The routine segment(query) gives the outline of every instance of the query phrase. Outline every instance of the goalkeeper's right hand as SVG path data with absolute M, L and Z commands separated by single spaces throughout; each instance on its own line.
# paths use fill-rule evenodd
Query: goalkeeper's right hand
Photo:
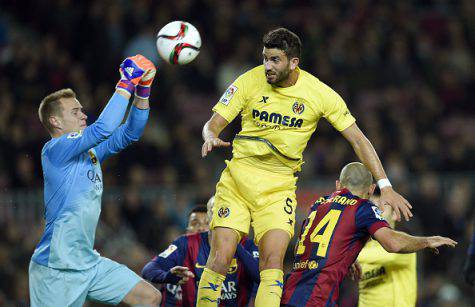
M 118 90 L 125 91 L 130 94 L 132 94 L 144 75 L 151 70 L 155 70 L 155 67 L 152 62 L 143 56 L 139 54 L 132 57 L 127 58 L 120 64 L 119 70 L 121 77 L 115 88 Z

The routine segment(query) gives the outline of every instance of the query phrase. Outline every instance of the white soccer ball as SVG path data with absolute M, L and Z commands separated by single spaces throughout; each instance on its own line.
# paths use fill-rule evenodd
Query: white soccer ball
M 156 43 L 158 52 L 164 61 L 174 65 L 178 64 L 181 65 L 186 64 L 194 60 L 199 53 L 201 46 L 201 38 L 197 29 L 190 23 L 182 21 L 173 21 L 164 26 L 157 35 Z

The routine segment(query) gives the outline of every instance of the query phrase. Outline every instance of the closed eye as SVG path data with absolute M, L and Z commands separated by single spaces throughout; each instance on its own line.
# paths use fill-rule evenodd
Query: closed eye
M 75 115 L 79 114 L 77 113 L 83 108 L 73 108 L 72 110 L 72 114 Z

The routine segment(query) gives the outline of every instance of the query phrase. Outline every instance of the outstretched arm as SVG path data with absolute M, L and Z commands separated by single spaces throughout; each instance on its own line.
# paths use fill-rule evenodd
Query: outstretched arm
M 223 141 L 219 137 L 220 132 L 230 123 L 223 117 L 215 112 L 210 119 L 204 126 L 202 131 L 202 135 L 204 142 L 202 146 L 202 157 L 206 157 L 208 153 L 212 151 L 214 147 L 228 147 L 232 143 Z
M 103 110 L 97 121 L 82 131 L 71 133 L 64 137 L 59 138 L 59 141 L 55 143 L 55 150 L 50 150 L 49 158 L 56 163 L 61 163 L 69 160 L 74 157 L 107 140 L 118 127 L 122 121 L 127 109 L 130 97 L 139 83 L 153 64 L 144 57 L 139 55 L 125 59 L 120 66 L 119 70 L 121 75 L 121 80 L 117 83 L 115 92 Z M 134 72 L 131 75 L 130 71 Z
M 164 251 L 145 265 L 142 271 L 142 277 L 147 280 L 154 283 L 159 283 L 182 284 L 188 281 L 189 279 L 194 277 L 194 274 L 186 267 L 182 266 L 184 261 L 185 253 L 183 245 L 184 237 L 181 237 L 176 240 Z
M 431 248 L 437 255 L 439 252 L 437 248 L 441 246 L 445 246 L 456 247 L 457 242 L 449 238 L 437 236 L 425 237 L 412 236 L 406 233 L 394 230 L 388 227 L 382 227 L 375 232 L 373 236 L 383 247 L 387 251 L 391 253 L 412 253 L 427 248 Z
M 187 282 L 189 279 L 194 277 L 194 275 L 187 267 L 179 266 L 175 266 L 167 270 L 163 268 L 161 263 L 155 259 L 145 265 L 142 271 L 142 277 L 147 280 L 154 283 L 163 283 L 176 284 L 180 285 Z
M 370 171 L 378 182 L 378 184 L 381 190 L 381 195 L 380 200 L 382 204 L 388 204 L 393 208 L 397 221 L 401 220 L 401 211 L 407 221 L 412 215 L 410 210 L 412 207 L 406 199 L 392 189 L 377 153 L 371 143 L 362 132 L 355 122 L 353 124 L 341 132 L 342 134 L 352 146 L 357 156 Z
M 149 117 L 148 99 L 142 99 L 135 97 L 133 106 L 130 109 L 128 117 L 126 122 L 113 132 L 110 138 L 95 147 L 96 155 L 101 163 L 102 162 L 112 155 L 116 154 L 132 143 L 138 141 L 142 135 Z
M 135 97 L 133 105 L 130 109 L 128 118 L 125 124 L 116 129 L 108 140 L 102 143 L 95 148 L 98 159 L 102 162 L 108 157 L 119 152 L 133 142 L 138 140 L 142 135 L 148 119 L 150 105 L 149 103 L 150 89 L 156 73 L 156 69 L 150 61 L 147 66 L 147 70 L 139 81 L 135 91 Z

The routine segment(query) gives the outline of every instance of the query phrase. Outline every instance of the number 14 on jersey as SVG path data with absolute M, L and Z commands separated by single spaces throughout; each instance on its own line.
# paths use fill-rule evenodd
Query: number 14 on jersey
M 317 256 L 325 258 L 327 256 L 327 252 L 330 240 L 337 224 L 342 211 L 334 209 L 331 209 L 321 220 L 314 228 L 310 235 L 310 242 L 319 244 L 316 252 Z M 296 254 L 300 255 L 304 253 L 306 248 L 304 242 L 310 230 L 313 226 L 313 223 L 317 213 L 317 209 L 309 214 L 309 220 L 301 237 L 299 241 Z

